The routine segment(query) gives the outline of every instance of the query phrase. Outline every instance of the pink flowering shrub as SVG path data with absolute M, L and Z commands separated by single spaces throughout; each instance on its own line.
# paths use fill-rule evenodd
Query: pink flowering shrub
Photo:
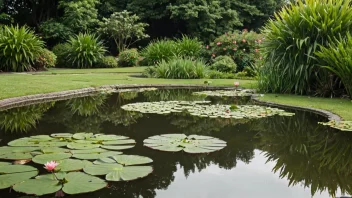
M 257 62 L 260 62 L 262 56 L 260 48 L 262 43 L 264 39 L 261 35 L 251 31 L 245 30 L 241 32 L 239 31 L 232 33 L 227 33 L 215 39 L 213 42 L 206 46 L 204 46 L 204 49 L 207 50 L 206 57 L 208 59 L 213 59 L 219 56 L 229 56 L 233 58 L 238 67 L 237 70 L 242 71 L 246 67 L 250 67 Z

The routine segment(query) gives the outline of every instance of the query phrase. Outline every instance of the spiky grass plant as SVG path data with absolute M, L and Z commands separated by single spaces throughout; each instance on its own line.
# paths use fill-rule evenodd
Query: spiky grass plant
M 320 52 L 315 53 L 320 59 L 322 66 L 335 74 L 341 79 L 348 94 L 352 99 L 352 56 L 351 58 L 352 52 L 352 37 L 349 32 L 346 39 L 341 37 L 338 39 L 333 39 L 330 44 L 326 47 L 322 47 Z
M 319 68 L 316 52 L 320 51 L 321 47 L 328 47 L 329 39 L 340 35 L 345 36 L 347 32 L 352 30 L 352 17 L 351 0 L 300 0 L 287 6 L 274 15 L 276 16 L 266 24 L 263 30 L 265 38 L 264 46 L 265 58 L 265 65 L 260 73 L 259 86 L 263 91 L 269 92 L 302 94 L 313 93 L 316 85 L 320 83 L 316 81 L 326 80 L 320 76 L 329 76 L 323 73 L 328 71 L 320 67 Z
M 0 70 L 4 71 L 17 72 L 30 71 L 35 59 L 40 52 L 44 45 L 43 41 L 42 41 L 35 35 L 33 31 L 32 31 L 26 27 L 12 26 L 3 26 L 0 31 L 0 60 L 1 64 L 0 66 Z
M 77 35 L 72 37 L 71 36 L 68 42 L 70 46 L 68 51 L 67 54 L 67 62 L 72 66 L 70 67 L 79 68 L 90 68 L 94 66 L 100 59 L 102 59 L 106 50 L 103 44 L 99 39 L 98 37 L 93 34 L 85 33 L 83 34 L 81 33 Z

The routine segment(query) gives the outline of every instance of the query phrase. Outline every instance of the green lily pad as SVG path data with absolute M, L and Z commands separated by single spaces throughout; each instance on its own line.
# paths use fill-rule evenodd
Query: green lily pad
M 105 179 L 108 181 L 129 181 L 134 180 L 145 177 L 152 173 L 153 169 L 151 166 L 124 166 L 116 163 L 114 164 L 107 164 L 89 165 L 84 168 L 84 172 L 85 172 L 92 175 L 106 175 Z
M 106 187 L 107 183 L 103 180 L 99 178 L 79 172 L 72 172 L 63 176 L 66 183 L 62 184 L 56 180 L 53 175 L 49 175 L 39 176 L 35 179 L 31 179 L 18 184 L 13 187 L 15 191 L 24 193 L 29 194 L 41 195 L 50 194 L 54 193 L 61 189 L 67 194 L 75 194 L 86 193 L 96 191 Z
M 157 150 L 172 152 L 182 151 L 189 153 L 208 153 L 220 150 L 226 146 L 226 142 L 217 138 L 206 136 L 191 135 L 187 137 L 186 135 L 182 134 L 165 134 L 163 135 L 159 135 L 150 137 L 144 141 L 144 146 Z
M 191 94 L 196 95 L 214 96 L 223 97 L 243 97 L 250 96 L 253 94 L 248 92 L 247 90 L 240 90 L 242 91 L 236 90 L 211 90 L 213 91 L 208 91 L 194 92 Z
M 90 149 L 98 148 L 101 146 L 98 144 L 91 144 L 87 142 L 86 144 L 82 143 L 69 143 L 67 146 L 68 148 L 73 149 L 83 149 L 81 150 Z
M 11 165 L 11 163 L 7 162 L 0 162 L 0 167 L 3 166 L 7 165 Z
M 336 129 L 343 131 L 351 131 L 352 133 L 352 121 L 338 121 L 332 120 L 328 122 L 320 122 L 318 123 L 326 126 L 329 126 Z
M 37 175 L 39 171 L 35 168 L 31 166 L 25 165 L 2 165 L 4 166 L 0 166 L 0 189 L 4 189 L 10 187 L 15 184 L 18 183 L 22 182 L 31 178 Z
M 57 153 L 53 154 L 46 154 L 38 155 L 34 157 L 33 157 L 32 161 L 39 164 L 44 164 L 51 161 L 59 161 L 61 160 L 70 158 L 73 155 L 70 153 Z
M 67 159 L 62 160 L 58 161 L 59 165 L 54 169 L 57 170 L 65 172 L 76 171 L 82 170 L 86 165 L 88 165 L 92 164 L 92 162 L 85 160 Z
M 55 134 L 51 134 L 51 137 L 58 138 L 72 138 L 73 134 L 69 133 L 57 133 Z
M 52 138 L 54 139 L 42 138 L 43 139 L 38 138 L 26 137 L 27 138 L 22 138 L 14 140 L 8 143 L 9 146 L 29 147 L 59 147 L 66 146 L 67 144 L 67 142 L 58 140 L 59 139 Z
M 136 145 L 122 145 L 118 146 L 102 146 L 100 147 L 106 149 L 111 150 L 123 150 L 132 148 Z
M 70 152 L 70 150 L 66 148 L 52 147 L 44 147 L 40 150 L 43 154 L 47 154 L 62 153 L 66 153 Z
M 96 159 L 108 157 L 122 154 L 122 152 L 112 151 L 106 151 L 108 152 L 96 153 L 89 153 L 83 154 L 85 153 L 79 154 L 73 154 L 72 158 L 73 157 L 79 159 L 90 160 L 94 160 Z
M 138 165 L 152 163 L 153 161 L 152 159 L 147 157 L 135 155 L 116 155 L 118 156 L 113 156 L 106 158 L 102 158 L 95 161 L 94 164 L 115 163 L 117 163 L 126 166 L 134 165 Z
M 31 153 L 8 153 L 6 154 L 0 155 L 0 159 L 15 160 L 19 160 L 32 159 L 32 157 L 33 157 Z

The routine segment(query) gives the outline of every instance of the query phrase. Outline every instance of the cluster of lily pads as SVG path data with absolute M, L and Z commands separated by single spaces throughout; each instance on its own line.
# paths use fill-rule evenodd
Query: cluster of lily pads
M 262 106 L 252 105 L 237 105 L 239 106 L 231 105 L 209 105 L 210 101 L 163 101 L 159 102 L 149 102 L 133 103 L 122 106 L 121 108 L 127 111 L 137 111 L 143 113 L 166 114 L 183 112 L 187 112 L 191 115 L 200 117 L 219 118 L 230 118 L 237 119 L 250 118 L 248 119 L 267 117 L 276 115 L 283 116 L 293 116 L 295 113 L 290 113 L 280 109 Z
M 242 97 L 249 96 L 253 95 L 247 90 L 215 90 L 213 91 L 208 91 L 194 92 L 193 95 L 198 95 L 211 96 L 228 97 Z
M 12 162 L 0 162 L 0 189 L 12 187 L 15 191 L 38 196 L 58 192 L 69 194 L 75 194 L 91 192 L 101 189 L 107 186 L 107 181 L 113 181 L 113 182 L 134 180 L 148 176 L 153 170 L 152 166 L 148 165 L 154 161 L 150 158 L 136 155 L 124 155 L 121 150 L 133 148 L 136 144 L 135 140 L 125 136 L 87 133 L 78 133 L 74 134 L 66 133 L 59 133 L 57 134 L 31 136 L 14 140 L 8 143 L 8 146 L 0 147 L 0 159 L 7 160 L 15 160 Z M 187 137 L 185 134 L 165 134 L 167 135 L 154 136 L 149 138 L 144 141 L 145 146 L 158 150 L 176 152 L 182 150 L 187 153 L 208 153 L 220 150 L 226 146 L 226 142 L 216 138 L 205 136 L 192 135 Z M 54 167 L 53 174 L 44 174 L 38 175 L 40 171 L 38 168 L 28 165 L 23 165 L 32 162 L 42 165 L 49 162 L 58 163 L 58 165 Z M 95 176 L 106 176 L 104 180 Z
M 352 121 L 340 121 L 332 120 L 328 122 L 319 122 L 319 124 L 320 124 L 332 127 L 333 128 L 338 129 L 342 131 L 352 131 Z
M 153 170 L 151 166 L 134 166 L 153 162 L 151 158 L 134 155 L 123 155 L 122 150 L 132 148 L 135 146 L 136 141 L 125 136 L 84 133 L 69 134 L 67 133 L 60 133 L 62 134 L 42 135 L 21 138 L 9 142 L 8 146 L 0 147 L 0 159 L 11 160 L 16 160 L 13 164 L 8 162 L 0 162 L 0 189 L 8 188 L 12 186 L 15 191 L 31 194 L 39 195 L 50 194 L 61 190 L 68 194 L 73 194 L 91 192 L 106 187 L 107 182 L 94 175 L 106 175 L 106 181 L 128 181 L 144 177 L 150 174 Z M 31 161 L 38 164 L 44 164 L 50 161 L 55 161 L 60 164 L 54 169 L 57 173 L 55 178 L 52 174 L 46 174 L 37 176 L 39 172 L 37 168 L 26 165 L 20 165 Z M 85 172 L 75 172 L 81 170 Z M 95 160 L 94 162 L 89 160 Z

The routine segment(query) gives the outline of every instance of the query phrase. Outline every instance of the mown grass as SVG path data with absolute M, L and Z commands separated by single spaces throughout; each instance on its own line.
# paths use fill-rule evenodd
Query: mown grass
M 144 78 L 131 77 L 130 74 L 125 73 L 121 73 L 122 71 L 131 73 L 132 71 L 125 68 L 112 69 L 115 73 L 105 73 L 101 71 L 107 72 L 108 69 L 87 70 L 77 71 L 83 73 L 72 73 L 71 69 L 66 70 L 60 69 L 55 70 L 53 71 L 61 73 L 58 75 L 54 75 L 49 72 L 52 71 L 33 74 L 0 74 L 0 99 L 2 99 L 20 96 L 69 90 L 91 87 L 96 87 L 104 85 L 123 84 L 197 84 L 202 85 L 206 81 L 212 81 L 211 85 L 218 86 L 233 86 L 234 79 L 214 79 L 210 80 L 204 79 L 190 79 L 184 80 L 166 79 Z M 250 80 L 235 80 L 239 82 L 241 87 L 250 88 L 254 89 L 257 85 L 256 81 Z M 138 74 L 138 72 L 133 72 L 134 74 Z
M 326 110 L 334 113 L 340 116 L 345 120 L 352 120 L 352 100 L 333 98 L 335 99 L 325 98 L 314 97 L 302 96 L 282 94 L 265 94 L 264 97 L 259 98 L 260 100 L 272 102 L 280 104 L 284 104 L 304 107 L 308 107 Z

